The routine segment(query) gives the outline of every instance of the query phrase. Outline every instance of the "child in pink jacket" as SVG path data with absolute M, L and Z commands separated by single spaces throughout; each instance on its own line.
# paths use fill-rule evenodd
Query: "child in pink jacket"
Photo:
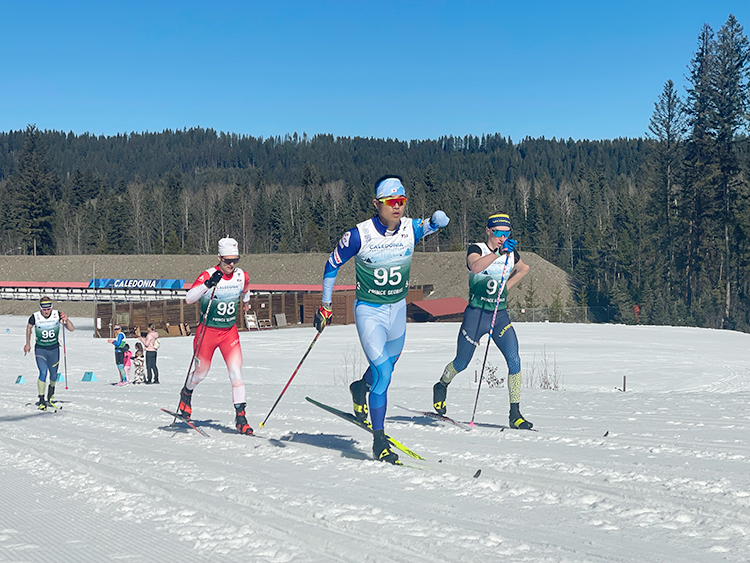
M 125 352 L 124 353 L 124 366 L 126 378 L 125 378 L 124 382 L 128 382 L 131 381 L 130 374 L 131 366 L 131 362 L 133 355 L 127 343 L 124 348 Z

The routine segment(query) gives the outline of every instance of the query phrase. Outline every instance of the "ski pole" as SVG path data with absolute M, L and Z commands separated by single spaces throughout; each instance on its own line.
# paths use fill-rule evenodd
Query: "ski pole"
M 64 368 L 65 385 L 65 389 L 68 390 L 68 383 L 67 360 L 66 348 L 65 333 L 65 326 L 64 322 L 62 326 L 63 346 Z
M 508 252 L 504 265 L 503 270 L 502 282 L 499 287 L 491 324 L 488 335 L 488 339 L 483 362 L 480 374 L 476 398 L 471 420 L 469 424 L 473 427 L 475 415 L 478 403 L 479 394 L 483 378 L 483 374 L 487 359 L 490 343 L 492 339 L 496 317 L 502 292 L 504 288 L 506 280 L 505 277 L 505 273 L 510 255 Z
M 206 322 L 213 298 L 218 284 L 213 286 L 213 288 L 206 310 L 196 331 L 200 329 L 202 324 L 203 328 L 200 335 L 195 343 L 194 349 L 184 383 L 183 387 L 185 388 L 190 377 L 192 368 L 204 336 L 206 328 Z M 176 414 L 172 424 L 175 424 L 177 420 Z M 179 412 L 179 403 L 178 406 L 175 410 L 175 413 Z
M 288 381 L 280 394 L 273 405 L 265 419 L 259 424 L 262 429 L 276 407 L 302 365 L 315 343 L 322 332 L 322 331 L 317 333 L 308 348 L 306 352 L 302 358 L 294 372 Z

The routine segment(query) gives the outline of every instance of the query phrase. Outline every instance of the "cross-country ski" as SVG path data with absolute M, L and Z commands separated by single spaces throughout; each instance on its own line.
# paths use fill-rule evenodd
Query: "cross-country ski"
M 437 413 L 428 411 L 422 411 L 413 409 L 399 405 L 394 405 L 403 410 L 444 423 L 455 426 L 468 431 L 471 430 L 471 426 L 467 423 L 460 422 L 446 416 L 441 415 Z
M 163 408 L 161 410 L 165 413 L 186 424 L 197 432 L 201 435 L 205 437 L 210 437 L 210 435 L 202 429 L 197 426 L 194 421 L 190 419 L 179 413 Z
M 345 412 L 315 400 L 309 397 L 305 397 L 307 401 L 316 406 L 334 415 L 355 425 L 372 434 L 373 432 L 371 424 L 368 422 L 364 422 L 357 420 L 355 416 L 350 413 Z M 386 439 L 395 447 L 404 453 L 415 459 L 423 460 L 424 458 L 401 443 L 390 436 L 386 435 Z

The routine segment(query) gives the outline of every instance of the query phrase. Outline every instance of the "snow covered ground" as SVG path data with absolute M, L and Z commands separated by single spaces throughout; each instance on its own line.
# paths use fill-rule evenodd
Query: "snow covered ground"
M 223 362 L 217 353 L 209 378 L 194 392 L 194 418 L 212 437 L 205 438 L 159 411 L 176 406 L 190 358 L 191 338 L 164 339 L 158 354 L 162 385 L 114 387 L 108 384 L 117 380 L 111 345 L 92 338 L 91 320 L 74 318 L 78 331 L 67 334 L 68 387 L 56 395 L 65 408 L 56 414 L 39 412 L 27 404 L 36 399 L 36 371 L 33 355 L 23 356 L 25 317 L 0 317 L 0 518 L 0 562 L 196 561 L 305 562 L 347 561 L 544 562 L 747 562 L 750 558 L 750 335 L 705 329 L 516 323 L 526 376 L 521 410 L 539 432 L 506 430 L 508 389 L 482 387 L 474 430 L 465 431 L 395 407 L 431 408 L 431 388 L 454 353 L 458 324 L 409 324 L 406 345 L 392 384 L 386 431 L 428 459 L 424 462 L 401 458 L 422 469 L 389 466 L 370 460 L 371 440 L 367 433 L 305 402 L 305 395 L 348 410 L 350 404 L 347 383 L 364 369 L 354 326 L 332 326 L 324 332 L 263 430 L 259 426 L 316 333 L 309 327 L 242 334 L 249 421 L 261 438 L 234 434 L 230 387 Z M 485 341 L 468 370 L 455 379 L 448 393 L 449 416 L 470 420 L 476 392 L 474 371 L 480 369 Z M 557 370 L 559 391 L 539 388 L 546 358 L 548 375 Z M 492 347 L 489 360 L 502 378 L 505 370 L 499 352 Z M 84 371 L 93 371 L 99 382 L 81 382 Z M 627 376 L 627 392 L 618 391 Z M 27 383 L 14 383 L 22 373 Z

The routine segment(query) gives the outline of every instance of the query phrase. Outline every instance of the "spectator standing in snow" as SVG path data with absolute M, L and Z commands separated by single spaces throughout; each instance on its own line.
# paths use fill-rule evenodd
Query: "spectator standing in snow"
M 159 372 L 156 364 L 157 360 L 157 351 L 159 343 L 158 339 L 159 335 L 153 323 L 149 323 L 148 327 L 148 331 L 145 337 L 139 334 L 138 338 L 143 344 L 145 348 L 146 372 L 146 384 L 159 384 Z
M 131 369 L 133 353 L 130 350 L 129 344 L 125 344 L 124 349 L 124 355 L 123 353 L 124 362 L 123 362 L 125 373 L 125 381 L 132 381 L 130 373 Z
M 145 359 L 142 342 L 137 342 L 135 345 L 136 351 L 132 359 L 134 375 L 131 381 L 134 383 L 145 383 L 145 369 L 144 371 Z
M 115 325 L 114 330 L 114 338 L 108 340 L 108 342 L 114 346 L 115 356 L 115 361 L 118 371 L 120 383 L 126 383 L 127 379 L 124 368 L 124 356 L 126 343 L 125 342 L 125 336 L 121 329 L 120 325 Z

